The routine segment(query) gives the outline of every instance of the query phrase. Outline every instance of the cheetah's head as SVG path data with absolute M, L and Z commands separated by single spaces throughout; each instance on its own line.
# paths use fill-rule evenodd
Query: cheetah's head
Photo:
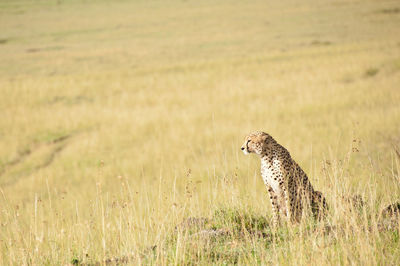
M 268 144 L 271 139 L 272 141 L 272 137 L 266 133 L 258 131 L 250 134 L 245 137 L 245 141 L 241 148 L 244 154 L 255 153 L 259 155 L 260 155 L 268 148 Z

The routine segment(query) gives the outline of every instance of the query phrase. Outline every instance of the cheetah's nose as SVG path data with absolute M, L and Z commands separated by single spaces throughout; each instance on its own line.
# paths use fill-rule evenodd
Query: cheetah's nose
M 244 147 L 241 147 L 241 150 L 244 150 Z

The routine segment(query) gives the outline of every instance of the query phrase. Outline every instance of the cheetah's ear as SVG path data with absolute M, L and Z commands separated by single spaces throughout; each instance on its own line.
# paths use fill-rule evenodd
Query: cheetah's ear
M 268 138 L 268 135 L 262 135 L 261 138 L 264 143 Z

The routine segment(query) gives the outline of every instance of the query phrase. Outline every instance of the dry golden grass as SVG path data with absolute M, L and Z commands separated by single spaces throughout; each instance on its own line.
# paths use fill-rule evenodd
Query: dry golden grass
M 0 5 L 0 130 L 0 265 L 58 265 L 103 262 L 108 258 L 128 256 L 131 264 L 218 264 L 229 263 L 252 264 L 387 264 L 398 265 L 400 261 L 399 230 L 380 231 L 378 214 L 383 207 L 400 199 L 400 6 L 398 1 L 313 1 L 309 0 L 259 1 L 86 1 L 4 1 Z M 284 227 L 275 232 L 269 227 L 270 206 L 259 172 L 259 158 L 243 156 L 239 149 L 244 135 L 253 130 L 265 130 L 287 148 L 309 176 L 315 188 L 325 194 L 331 207 L 326 224 L 335 228 L 331 233 L 320 233 L 324 226 L 309 219 L 295 227 Z M 210 221 L 207 228 L 228 232 L 220 237 L 193 238 L 191 230 L 175 230 L 175 226 L 189 217 L 207 217 Z M 340 195 L 360 194 L 366 202 L 365 209 L 349 212 Z

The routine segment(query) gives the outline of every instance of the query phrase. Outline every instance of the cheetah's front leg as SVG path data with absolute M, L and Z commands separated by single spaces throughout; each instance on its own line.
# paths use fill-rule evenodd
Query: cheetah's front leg
M 280 204 L 282 211 L 283 212 L 285 216 L 287 221 L 291 221 L 291 218 L 290 203 L 288 190 L 284 187 L 282 187 L 281 190 Z
M 273 224 L 276 228 L 280 223 L 280 219 L 279 208 L 278 199 L 277 195 L 273 189 L 270 185 L 267 185 L 267 189 L 269 193 L 271 205 L 272 205 L 273 220 Z

